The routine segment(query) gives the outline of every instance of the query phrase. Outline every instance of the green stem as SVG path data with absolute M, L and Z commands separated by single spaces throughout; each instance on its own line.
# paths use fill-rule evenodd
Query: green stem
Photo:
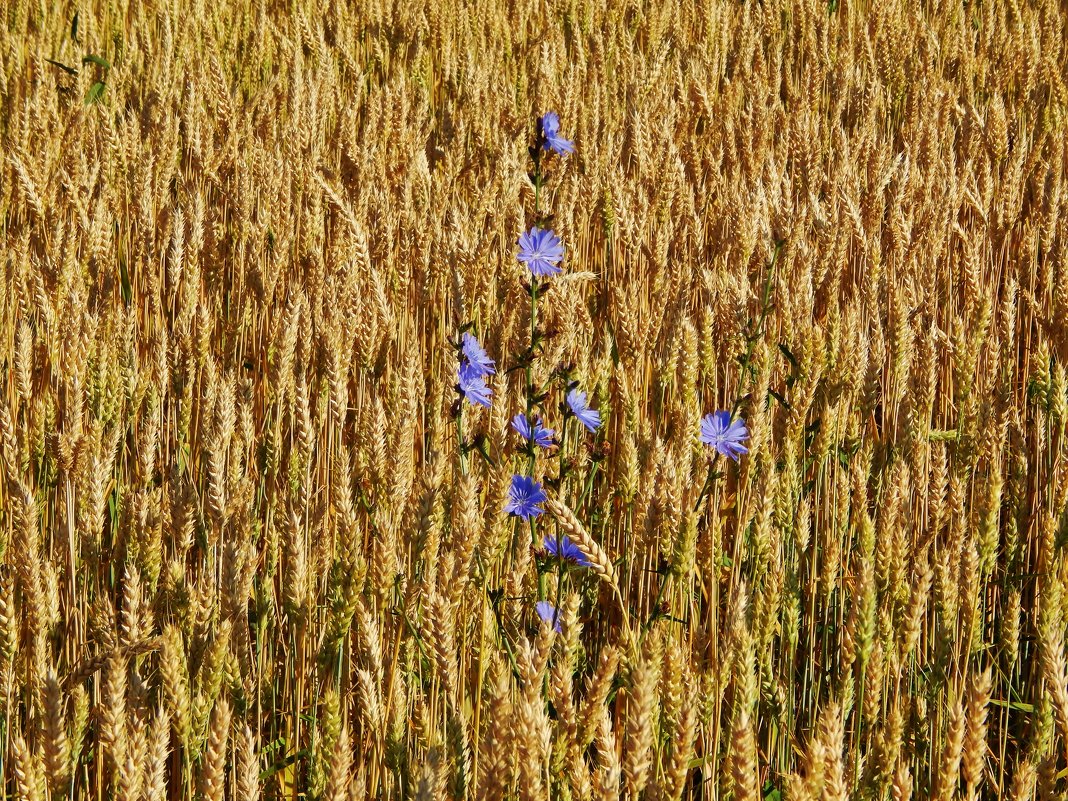
M 562 420 L 560 438 L 560 444 L 558 454 L 558 476 L 560 483 L 560 489 L 562 496 L 564 491 L 564 482 L 566 470 L 566 449 L 568 422 L 568 416 L 565 410 Z
M 768 267 L 768 273 L 762 293 L 762 303 L 761 312 L 753 333 L 747 336 L 747 348 L 743 364 L 746 371 L 751 376 L 750 364 L 757 339 L 763 338 L 764 330 L 764 325 L 770 312 L 771 293 L 776 265 L 783 246 L 783 242 L 777 242 Z M 743 395 L 739 394 L 735 399 L 731 412 L 731 419 L 735 416 L 743 401 Z
M 461 402 L 456 421 L 457 442 L 461 472 L 462 476 L 467 474 L 467 456 L 464 449 L 463 430 L 463 406 Z
M 718 451 L 710 462 L 705 480 L 698 498 L 693 510 L 695 513 L 699 512 L 714 479 L 714 470 L 719 458 Z
M 561 609 L 565 566 L 565 561 L 563 557 L 560 553 L 560 535 L 558 532 L 557 539 L 558 550 L 557 583 L 557 593 L 554 606 L 555 608 L 553 623 L 554 627 L 559 618 Z
M 578 506 L 581 507 L 591 492 L 596 474 L 600 466 L 600 462 L 594 461 L 584 489 L 579 501 Z
M 646 633 L 659 613 L 659 606 L 671 576 L 671 572 L 664 572 L 661 577 L 659 588 L 649 617 L 642 628 L 642 637 Z M 718 451 L 710 462 L 702 488 L 694 508 L 695 513 L 699 512 L 714 482 L 714 470 L 719 458 Z
M 495 621 L 497 626 L 497 632 L 501 641 L 505 646 L 514 677 L 520 681 L 522 675 L 519 670 L 514 651 L 506 634 L 500 612 L 497 606 L 490 602 L 490 606 L 493 612 Z
M 662 575 L 659 588 L 650 615 L 642 629 L 642 637 L 643 637 L 657 617 L 659 613 L 659 608 L 670 577 L 670 573 L 666 572 Z
M 546 589 L 545 574 L 539 570 L 538 573 L 538 600 L 547 600 Z M 532 516 L 529 520 L 532 546 L 536 552 L 539 546 L 536 533 L 536 525 L 535 520 Z
M 533 383 L 533 370 L 532 366 L 536 339 L 537 305 L 537 296 L 538 286 L 536 277 L 532 275 L 531 284 L 531 312 L 530 335 L 530 348 L 528 354 L 528 362 L 526 366 L 526 412 L 528 424 L 533 427 L 534 388 Z M 535 448 L 532 441 L 528 463 L 528 475 L 533 476 L 533 472 L 535 460 Z
M 540 221 L 540 208 L 539 204 L 540 198 L 541 173 L 540 168 L 540 158 L 535 165 L 535 179 L 534 183 L 535 193 L 535 202 L 534 207 L 535 219 L 536 223 Z

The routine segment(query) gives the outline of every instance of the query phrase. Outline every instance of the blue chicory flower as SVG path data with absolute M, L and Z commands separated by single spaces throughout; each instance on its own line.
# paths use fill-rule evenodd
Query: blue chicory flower
M 520 249 L 517 259 L 525 264 L 533 275 L 538 277 L 554 275 L 562 271 L 557 265 L 562 261 L 564 254 L 564 248 L 559 238 L 553 231 L 535 226 L 528 231 L 520 235 L 518 242 Z
M 544 541 L 544 546 L 547 552 L 553 556 L 581 567 L 589 567 L 591 563 L 581 548 L 566 535 L 561 535 L 559 539 L 546 534 Z
M 558 634 L 561 630 L 560 621 L 560 616 L 556 608 L 549 601 L 540 601 L 536 603 L 535 608 L 538 615 L 543 621 L 552 624 L 554 629 Z
M 559 117 L 557 113 L 550 111 L 543 115 L 539 121 L 544 139 L 543 148 L 547 151 L 553 151 L 562 156 L 574 152 L 574 145 L 572 141 L 565 138 L 559 134 Z
M 601 424 L 601 419 L 598 411 L 590 408 L 587 401 L 587 393 L 573 388 L 567 395 L 567 402 L 572 412 L 590 432 L 595 432 Z
M 508 495 L 508 501 L 503 511 L 528 520 L 541 515 L 544 511 L 538 504 L 546 501 L 547 497 L 540 484 L 531 477 L 517 474 L 513 476 Z
M 480 372 L 480 368 L 462 359 L 458 372 L 459 390 L 471 404 L 477 404 L 488 408 L 491 403 L 492 390 L 486 386 L 484 373 Z
M 486 352 L 475 337 L 469 332 L 464 332 L 462 336 L 462 353 L 467 362 L 481 375 L 490 375 L 495 374 L 495 361 L 489 358 Z
M 702 418 L 700 426 L 700 438 L 703 443 L 713 446 L 719 454 L 737 461 L 740 455 L 748 453 L 748 449 L 741 443 L 749 438 L 749 432 L 743 420 L 739 418 L 732 421 L 730 411 L 717 411 Z
M 512 426 L 524 439 L 529 440 L 533 439 L 536 445 L 543 448 L 549 448 L 553 443 L 552 438 L 554 434 L 553 430 L 543 426 L 540 417 L 536 418 L 532 427 L 527 417 L 523 414 L 519 413 L 512 419 Z

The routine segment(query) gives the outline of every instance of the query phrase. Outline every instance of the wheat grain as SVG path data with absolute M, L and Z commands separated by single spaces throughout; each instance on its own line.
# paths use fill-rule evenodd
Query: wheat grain
M 0 462 L 0 696 L 4 700 L 8 791 L 24 798 L 209 796 L 695 798 L 783 793 L 800 798 L 1055 796 L 1068 738 L 1065 563 L 1059 545 L 1068 488 L 1068 376 L 1065 137 L 1068 12 L 1055 0 L 904 11 L 897 3 L 538 4 L 533 2 L 277 4 L 256 0 L 189 5 L 83 2 L 73 20 L 19 0 L 5 6 L 0 33 Z M 466 330 L 495 361 L 489 410 L 463 405 L 454 346 Z M 531 284 L 516 239 L 535 225 L 552 228 L 566 249 L 560 273 Z M 710 462 L 700 419 L 716 409 L 746 421 L 748 452 Z M 515 472 L 539 481 L 551 497 L 533 526 L 504 512 Z M 520 410 L 556 432 L 530 455 L 508 423 Z M 549 109 L 575 151 L 526 150 Z M 591 564 L 585 571 L 543 557 L 545 539 L 565 533 Z M 565 397 L 576 381 L 604 422 L 592 432 L 572 419 Z M 220 714 L 233 702 L 234 764 Z M 534 605 L 557 605 L 559 636 Z
M 210 801 L 221 801 L 224 795 L 225 785 L 224 769 L 227 759 L 231 713 L 229 704 L 225 698 L 219 698 L 214 706 L 200 777 L 201 791 L 204 798 Z

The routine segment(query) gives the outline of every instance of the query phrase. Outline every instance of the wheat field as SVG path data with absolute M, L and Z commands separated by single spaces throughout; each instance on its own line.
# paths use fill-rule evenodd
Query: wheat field
M 1058 0 L 591 0 L 196 0 L 0 0 L 0 799 L 55 799 L 486 799 L 765 799 L 1064 799 L 1068 793 L 1068 52 L 1068 8 Z M 554 231 L 564 255 L 537 269 L 517 243 L 532 226 Z M 516 433 L 515 417 L 554 430 L 535 444 Z

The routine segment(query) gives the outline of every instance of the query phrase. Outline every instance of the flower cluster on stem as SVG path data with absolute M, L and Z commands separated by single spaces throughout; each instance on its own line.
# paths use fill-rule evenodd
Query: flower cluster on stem
M 591 405 L 588 393 L 572 377 L 570 368 L 557 369 L 552 375 L 562 386 L 559 433 L 546 425 L 546 400 L 551 392 L 535 385 L 534 367 L 540 353 L 543 335 L 538 326 L 538 298 L 550 289 L 554 277 L 562 273 L 566 249 L 561 237 L 550 227 L 553 215 L 542 208 L 543 192 L 549 177 L 545 164 L 553 157 L 565 158 L 575 152 L 574 142 L 562 136 L 558 114 L 549 111 L 537 120 L 534 142 L 528 150 L 531 160 L 530 180 L 534 190 L 533 221 L 517 238 L 517 259 L 531 275 L 525 286 L 530 300 L 529 344 L 516 365 L 524 369 L 525 411 L 515 414 L 510 425 L 520 439 L 520 452 L 525 455 L 525 468 L 512 476 L 504 511 L 529 526 L 531 545 L 540 554 L 536 611 L 540 619 L 559 632 L 559 605 L 563 596 L 565 578 L 571 569 L 595 569 L 599 576 L 607 576 L 621 605 L 623 598 L 613 579 L 614 569 L 600 545 L 591 538 L 566 505 L 568 471 L 567 440 L 570 419 L 576 419 L 580 433 L 596 434 L 602 424 L 601 413 Z M 493 391 L 486 381 L 496 374 L 496 364 L 468 326 L 463 327 L 455 344 L 458 355 L 456 398 L 453 411 L 457 424 L 461 471 L 467 472 L 467 454 L 476 445 L 484 457 L 489 458 L 479 441 L 467 443 L 462 435 L 465 406 L 491 407 Z M 750 436 L 744 420 L 736 416 L 738 401 L 731 411 L 717 411 L 701 419 L 700 440 L 714 450 L 693 514 L 698 514 L 718 474 L 714 470 L 720 456 L 736 461 L 749 451 L 744 443 Z M 550 499 L 539 477 L 538 458 L 543 451 L 558 458 L 556 478 L 550 481 L 557 493 Z M 555 534 L 546 533 L 539 541 L 536 521 L 546 510 L 547 503 L 558 522 Z M 585 487 L 578 487 L 578 509 L 591 491 L 597 466 L 596 458 Z M 655 621 L 669 575 L 664 573 L 654 609 L 643 630 Z M 556 574 L 556 605 L 549 601 L 546 584 L 547 572 Z M 559 525 L 561 514 L 570 524 L 566 528 Z

